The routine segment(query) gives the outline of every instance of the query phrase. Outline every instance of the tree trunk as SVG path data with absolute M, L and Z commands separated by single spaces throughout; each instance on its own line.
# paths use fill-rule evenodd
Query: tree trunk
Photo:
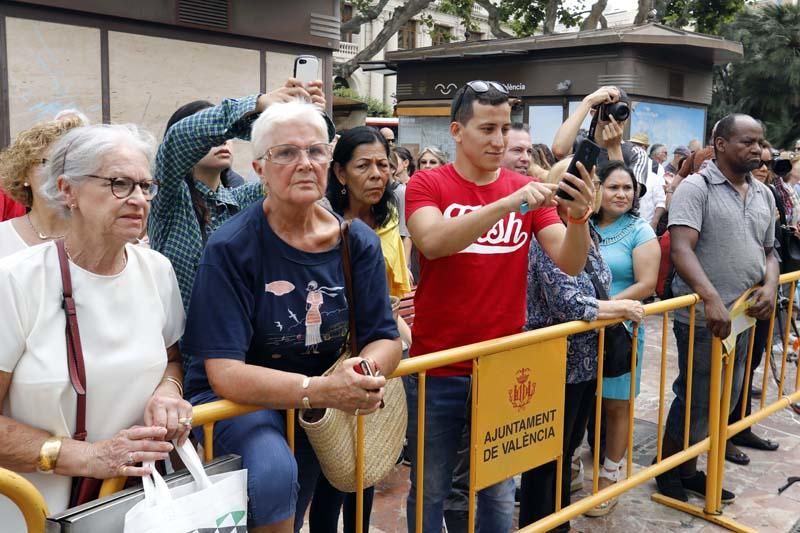
M 591 6 L 589 15 L 585 18 L 580 27 L 580 31 L 596 30 L 599 22 L 602 28 L 607 28 L 607 22 L 603 16 L 603 12 L 607 6 L 608 0 L 598 0 Z
M 342 36 L 348 33 L 353 33 L 358 34 L 362 25 L 368 22 L 375 20 L 381 13 L 390 0 L 380 0 L 377 4 L 364 10 L 360 10 L 349 20 L 340 25 L 340 32 Z
M 503 30 L 501 26 L 501 22 L 498 8 L 489 0 L 477 0 L 474 2 L 484 8 L 488 13 L 488 23 L 491 31 L 495 38 L 501 39 L 502 38 L 511 38 L 515 36 Z
M 657 13 L 656 17 L 656 21 L 661 22 L 664 18 L 666 14 L 667 4 L 668 4 L 667 0 L 655 0 L 654 5 L 654 9 L 656 9 Z
M 555 26 L 557 19 L 558 9 L 563 1 L 559 0 L 547 0 L 545 11 L 545 17 L 543 25 L 543 34 L 549 34 L 554 33 Z
M 649 13 L 653 7 L 654 0 L 638 0 L 638 8 L 636 16 L 634 20 L 634 24 L 637 25 L 645 24 L 647 22 Z
M 389 40 L 405 23 L 431 4 L 434 0 L 408 0 L 394 11 L 390 19 L 386 21 L 382 29 L 374 39 L 354 57 L 343 63 L 333 65 L 334 76 L 340 76 L 345 79 L 351 76 L 359 67 L 359 62 L 371 60 L 387 43 Z

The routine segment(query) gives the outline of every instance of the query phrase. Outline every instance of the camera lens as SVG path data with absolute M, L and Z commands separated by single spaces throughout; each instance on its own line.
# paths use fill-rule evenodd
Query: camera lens
M 305 63 L 306 65 L 307 61 L 306 59 L 301 59 L 300 58 L 299 63 L 304 65 Z
M 628 119 L 630 114 L 630 110 L 628 105 L 623 102 L 617 102 L 611 106 L 611 109 L 609 110 L 609 114 L 613 115 L 617 122 L 622 122 Z
M 790 172 L 792 168 L 791 161 L 786 159 L 779 159 L 773 161 L 772 166 L 775 173 L 780 176 L 784 176 Z

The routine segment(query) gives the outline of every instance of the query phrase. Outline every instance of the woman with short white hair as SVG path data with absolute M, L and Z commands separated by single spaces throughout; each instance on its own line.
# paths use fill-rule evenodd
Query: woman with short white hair
M 251 533 L 299 531 L 320 472 L 320 465 L 302 430 L 296 432 L 294 455 L 287 446 L 284 409 L 331 408 L 368 415 L 379 407 L 386 378 L 361 375 L 353 369 L 365 358 L 389 376 L 400 360 L 401 346 L 391 311 L 380 240 L 365 223 L 354 219 L 349 235 L 357 345 L 360 357 L 345 360 L 331 375 L 321 376 L 338 359 L 346 345 L 349 311 L 341 249 L 340 218 L 319 204 L 326 190 L 331 153 L 325 121 L 315 106 L 297 101 L 273 104 L 264 111 L 252 127 L 253 168 L 270 192 L 266 199 L 243 210 L 210 236 L 197 271 L 182 345 L 189 357 L 186 397 L 195 405 L 223 399 L 267 409 L 215 423 L 214 437 L 215 453 L 238 453 L 248 471 L 249 512 L 248 526 Z M 335 523 L 322 526 L 336 529 Z
M 4 406 L 0 420 L 0 466 L 24 474 L 43 494 L 51 513 L 61 512 L 73 502 L 72 477 L 103 479 L 118 476 L 146 476 L 150 471 L 140 463 L 164 459 L 172 448 L 169 439 L 186 439 L 191 425 L 191 405 L 183 400 L 180 358 L 176 343 L 183 331 L 184 317 L 177 281 L 168 260 L 154 251 L 130 244 L 142 232 L 156 186 L 150 173 L 155 149 L 152 137 L 131 126 L 96 125 L 72 129 L 54 147 L 42 178 L 41 195 L 70 222 L 66 238 L 27 248 L 0 261 L 0 300 L 3 304 L 3 318 L 0 322 L 0 401 Z M 66 279 L 70 279 L 80 341 L 68 364 L 64 295 Z M 6 531 L 25 531 L 21 516 L 6 499 L 0 502 L 0 522 Z M 85 384 L 85 407 L 81 409 L 74 381 Z M 79 375 L 82 358 L 85 376 Z

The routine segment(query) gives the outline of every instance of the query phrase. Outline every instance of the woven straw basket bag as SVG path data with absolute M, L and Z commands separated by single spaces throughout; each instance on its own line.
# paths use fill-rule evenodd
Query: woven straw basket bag
M 327 408 L 321 416 L 313 421 L 306 420 L 306 410 L 300 410 L 299 424 L 305 431 L 318 459 L 323 473 L 332 486 L 343 492 L 356 492 L 356 436 L 357 416 L 337 409 Z M 364 417 L 364 488 L 374 486 L 392 470 L 401 451 L 406 431 L 408 415 L 404 388 L 401 378 L 387 380 L 384 390 L 384 407 Z M 345 360 L 357 353 L 355 343 L 355 304 L 353 296 L 349 247 L 349 221 L 342 224 L 342 255 L 348 301 L 350 305 L 350 326 L 348 347 L 333 366 L 326 371 L 324 375 L 329 375 Z M 391 298 L 392 310 L 395 315 L 400 302 L 398 298 Z M 322 409 L 313 409 L 318 413 Z
M 387 380 L 384 397 L 385 407 L 369 415 L 363 415 L 365 432 L 364 488 L 373 486 L 391 472 L 401 452 L 407 426 L 407 406 L 404 388 L 401 378 Z M 311 422 L 304 420 L 303 412 L 300 413 L 299 422 L 304 429 L 320 463 L 323 474 L 334 487 L 343 492 L 356 492 L 356 416 L 337 409 L 327 408 L 319 421 Z

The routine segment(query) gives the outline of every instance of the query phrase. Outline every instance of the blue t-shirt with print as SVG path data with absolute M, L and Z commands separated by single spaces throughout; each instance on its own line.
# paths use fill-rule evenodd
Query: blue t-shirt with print
M 210 389 L 203 361 L 212 358 L 236 359 L 251 364 L 308 375 L 320 375 L 336 361 L 344 346 L 348 329 L 348 306 L 340 244 L 328 251 L 313 253 L 297 250 L 279 238 L 270 227 L 260 202 L 250 206 L 213 233 L 205 249 L 195 278 L 182 348 L 191 357 L 186 377 L 186 397 L 190 398 Z M 398 338 L 398 334 L 389 303 L 385 267 L 378 236 L 363 222 L 357 220 L 352 223 L 349 235 L 358 350 L 374 340 Z

